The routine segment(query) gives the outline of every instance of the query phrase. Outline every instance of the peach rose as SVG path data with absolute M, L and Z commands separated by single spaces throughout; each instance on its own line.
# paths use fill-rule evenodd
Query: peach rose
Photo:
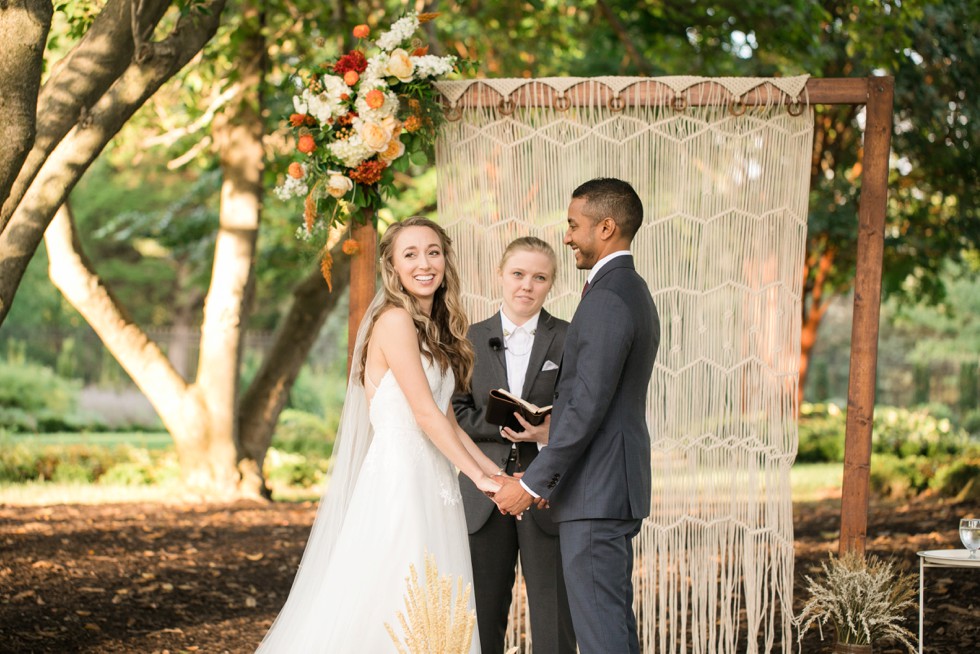
M 365 96 L 365 101 L 370 108 L 377 109 L 383 106 L 385 101 L 384 93 L 378 89 L 371 89 Z
M 354 86 L 358 82 L 359 78 L 359 74 L 355 71 L 352 70 L 345 73 L 343 77 L 344 83 L 348 86 Z
M 392 161 L 400 157 L 404 154 L 406 148 L 403 142 L 396 138 L 392 138 L 388 144 L 387 148 L 379 154 L 380 158 L 386 161 Z
M 406 83 L 411 81 L 413 76 L 415 66 L 409 55 L 404 49 L 399 48 L 392 51 L 389 55 L 386 71 L 387 75 L 393 76 Z
M 290 177 L 297 179 L 301 179 L 305 177 L 305 174 L 302 165 L 298 162 L 291 162 L 288 167 L 288 173 Z
M 339 173 L 335 173 L 330 176 L 327 185 L 327 193 L 333 197 L 338 199 L 341 198 L 349 192 L 353 187 L 353 183 L 351 179 Z
M 352 33 L 355 38 L 361 39 L 365 38 L 369 35 L 370 31 L 369 25 L 364 24 L 359 24 L 353 28 Z
M 376 152 L 381 152 L 386 150 L 391 139 L 391 130 L 383 125 L 372 121 L 365 121 L 360 125 L 359 134 L 365 146 Z

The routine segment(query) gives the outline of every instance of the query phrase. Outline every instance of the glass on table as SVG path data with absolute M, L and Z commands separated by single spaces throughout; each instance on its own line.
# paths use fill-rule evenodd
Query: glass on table
M 969 559 L 976 559 L 976 553 L 980 546 L 980 519 L 969 519 L 965 518 L 960 520 L 959 534 L 964 547 L 970 551 Z

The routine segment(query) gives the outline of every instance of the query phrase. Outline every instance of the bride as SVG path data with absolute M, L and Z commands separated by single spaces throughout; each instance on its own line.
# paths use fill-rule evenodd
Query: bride
M 500 486 L 490 478 L 500 471 L 458 426 L 450 402 L 453 392 L 468 387 L 475 354 L 466 338 L 467 320 L 460 301 L 460 284 L 449 237 L 439 225 L 419 216 L 390 226 L 379 245 L 382 287 L 363 319 L 356 343 L 347 395 L 335 446 L 333 470 L 287 602 L 259 647 L 258 652 L 353 654 L 397 651 L 384 623 L 402 635 L 396 613 L 403 612 L 410 564 L 422 575 L 426 553 L 433 555 L 440 574 L 472 583 L 471 563 L 456 467 L 485 492 L 494 493 Z M 475 628 L 470 653 L 479 654 L 479 638 Z

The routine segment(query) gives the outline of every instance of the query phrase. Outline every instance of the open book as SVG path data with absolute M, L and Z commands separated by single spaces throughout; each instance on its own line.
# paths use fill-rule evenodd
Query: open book
M 540 425 L 551 412 L 553 406 L 539 407 L 516 396 L 504 389 L 500 388 L 490 391 L 488 399 L 485 419 L 488 423 L 507 427 L 517 432 L 525 431 L 514 415 L 516 411 L 528 422 L 533 425 Z

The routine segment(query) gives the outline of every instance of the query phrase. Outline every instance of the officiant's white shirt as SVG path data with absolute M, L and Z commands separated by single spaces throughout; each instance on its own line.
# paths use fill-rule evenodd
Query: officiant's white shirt
M 523 324 L 519 326 L 509 319 L 501 307 L 500 314 L 505 345 L 505 354 L 507 375 L 509 391 L 516 396 L 521 397 L 534 340 L 540 315 L 540 311 Z

